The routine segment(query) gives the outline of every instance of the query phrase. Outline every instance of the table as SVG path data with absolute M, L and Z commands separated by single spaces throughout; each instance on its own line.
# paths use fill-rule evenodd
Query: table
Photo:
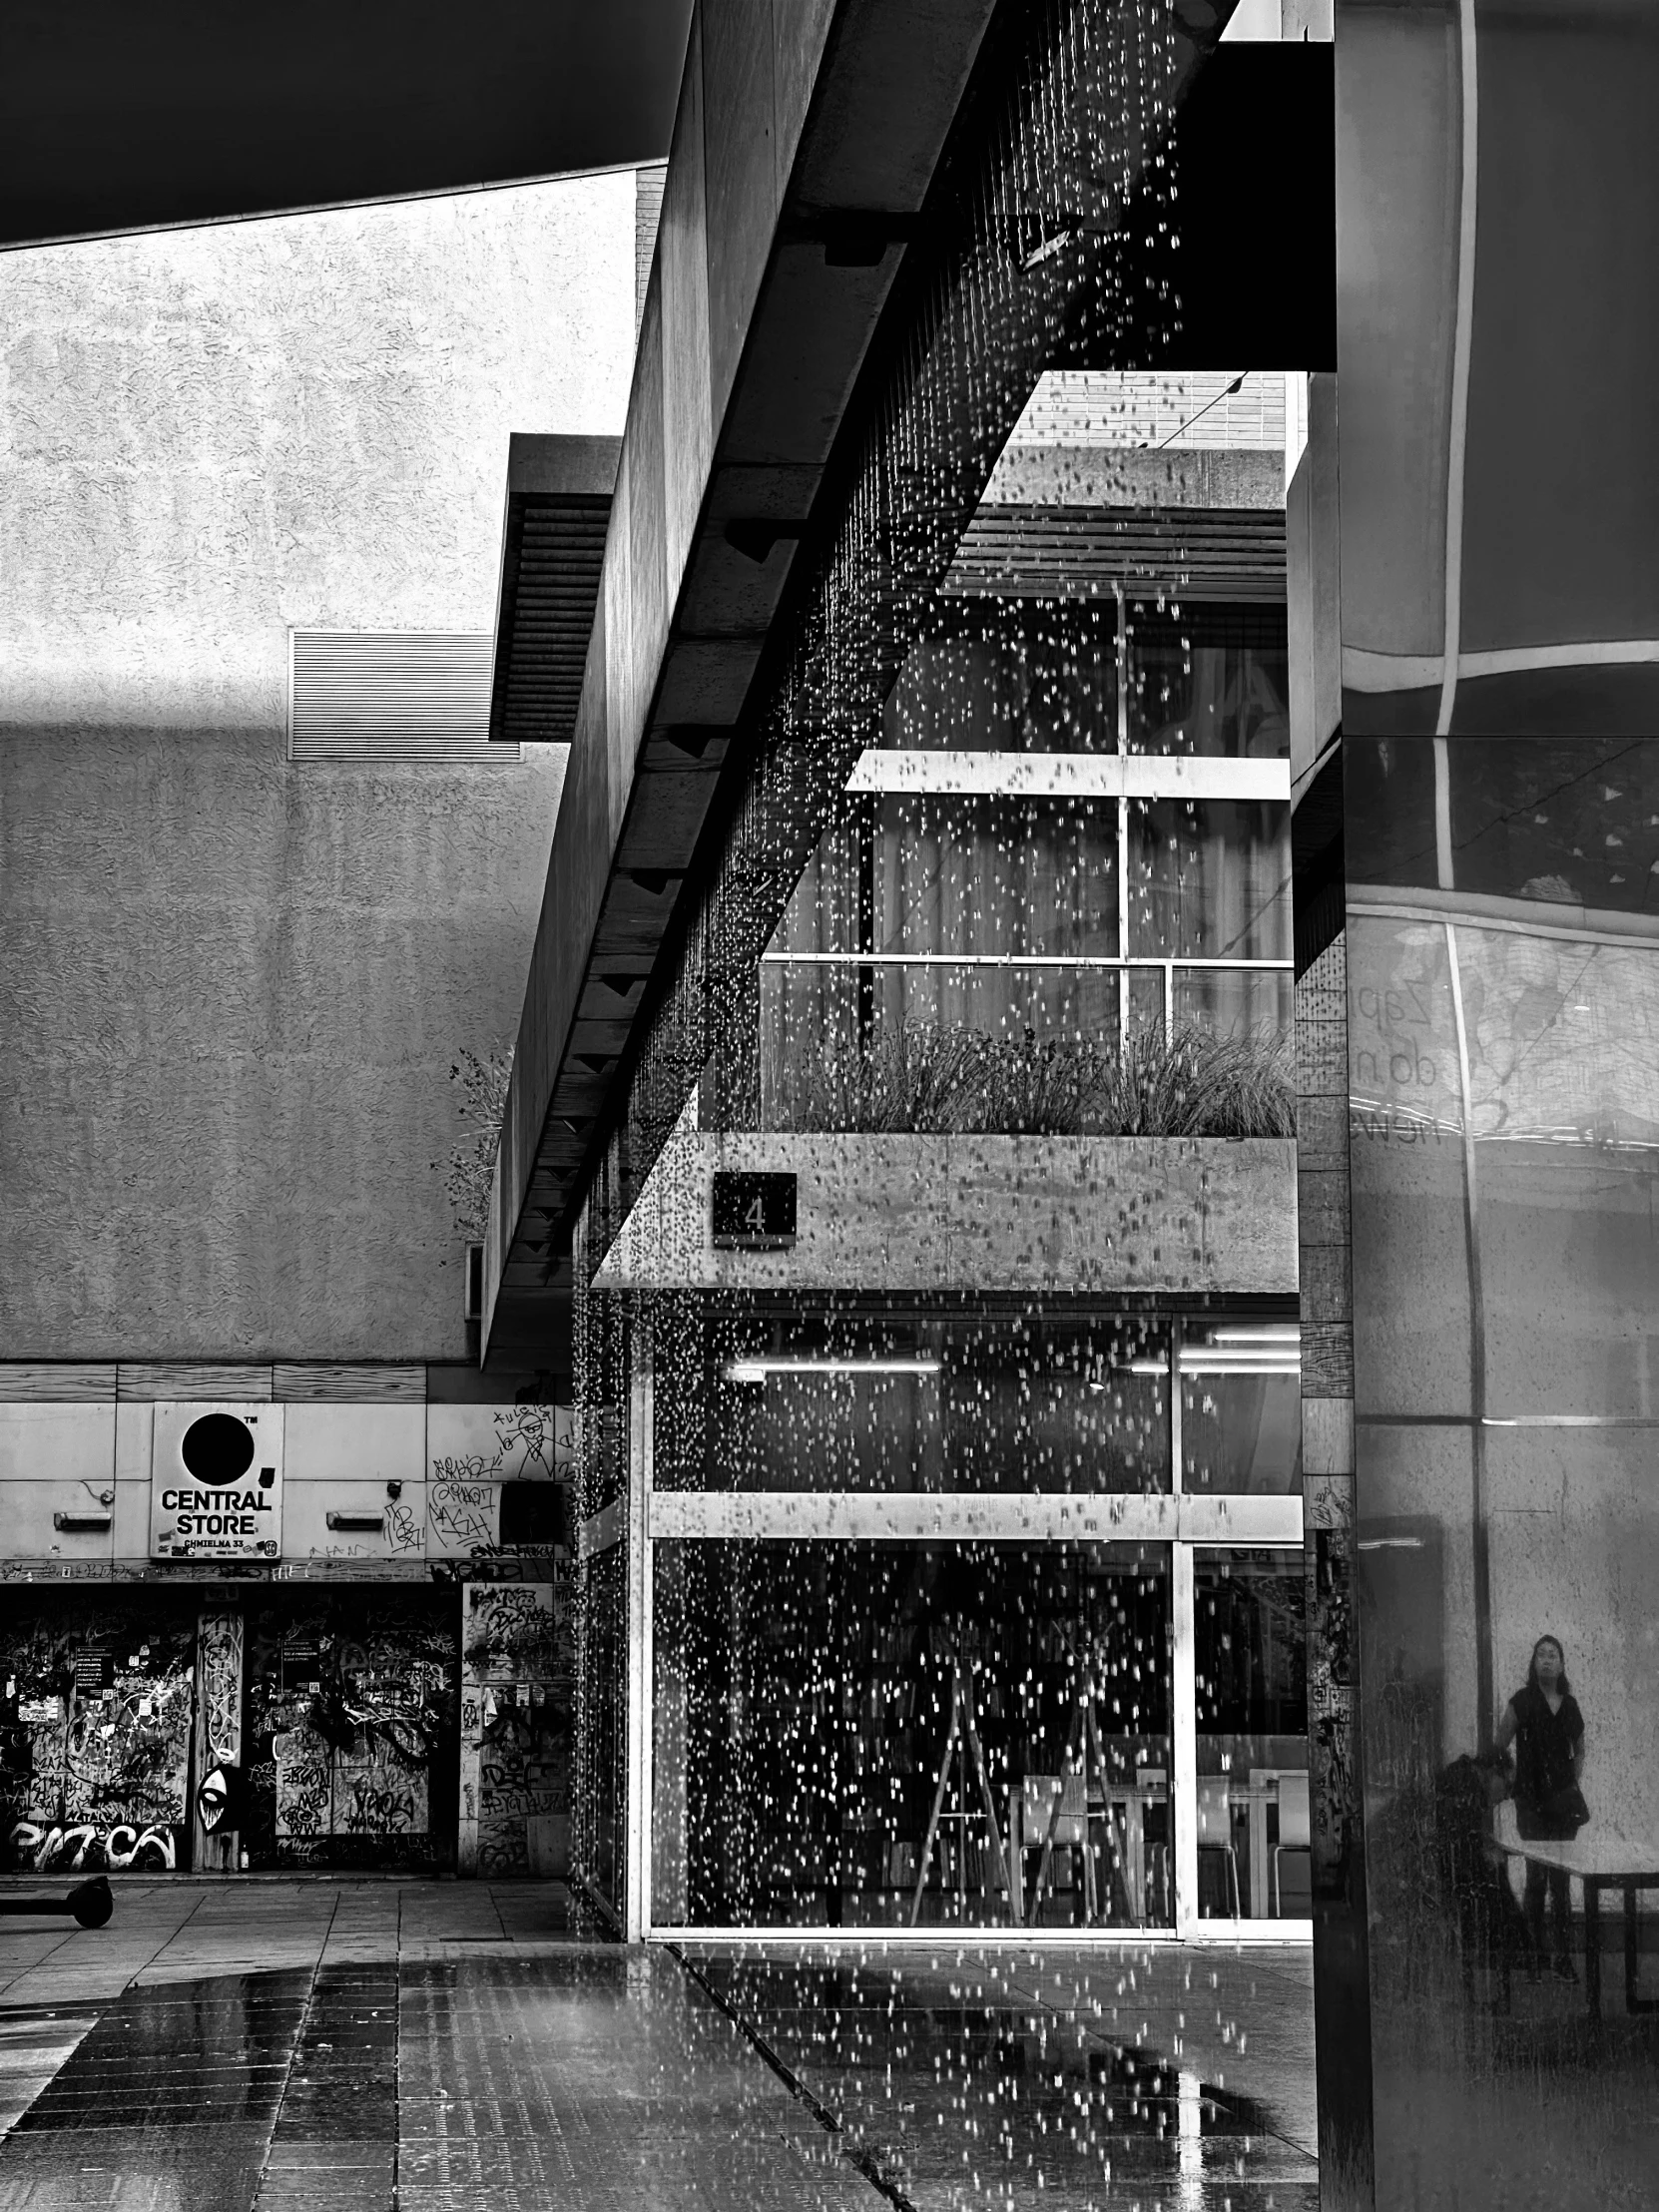
M 1494 1840 L 1504 1855 L 1544 1867 L 1561 1869 L 1581 1880 L 1585 1901 L 1585 1982 L 1588 2008 L 1593 2019 L 1601 2017 L 1600 1904 L 1602 1891 L 1612 1887 L 1623 1891 L 1626 2009 L 1631 2013 L 1659 2011 L 1659 1999 L 1643 1999 L 1637 1993 L 1639 1954 L 1636 1901 L 1639 1891 L 1659 1889 L 1659 1842 L 1635 1843 L 1623 1837 L 1587 1831 L 1574 1840 L 1523 1840 L 1512 1834 L 1501 1834 Z

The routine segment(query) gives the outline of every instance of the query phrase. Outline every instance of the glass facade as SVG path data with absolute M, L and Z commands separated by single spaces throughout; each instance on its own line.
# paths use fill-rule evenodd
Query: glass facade
M 1291 1921 L 1309 1912 L 1309 1801 L 1301 1552 L 1198 1549 L 1178 1590 L 1170 1545 L 859 1544 L 740 1540 L 661 1543 L 655 1548 L 651 1919 L 659 1927 L 974 1926 L 1170 1930 L 1176 1922 L 1178 1823 L 1191 1820 L 1196 1850 L 1195 1919 Z M 1171 1802 L 1179 1750 L 1190 1748 L 1196 1780 L 1190 1806 Z M 1197 1694 L 1177 1715 L 1177 1652 L 1191 1653 Z
M 974 1927 L 1191 1933 L 1211 1918 L 1246 1925 L 1300 1921 L 1309 1909 L 1309 1796 L 1300 1553 L 1239 1543 L 1233 1525 L 1300 1542 L 1299 1331 L 1289 1299 L 1185 1300 L 1172 1287 L 1124 1301 L 1005 1286 L 1010 1257 L 987 1245 L 964 1290 L 925 1289 L 926 1191 L 897 1204 L 888 1252 L 827 1293 L 775 1292 L 681 1286 L 584 1302 L 586 1510 L 594 1531 L 588 1605 L 615 1609 L 585 1663 L 593 1886 L 649 1928 Z M 1283 608 L 1202 603 L 1179 614 L 1115 594 L 1065 600 L 939 597 L 703 1074 L 695 1140 L 837 1145 L 835 1175 L 867 1179 L 873 1141 L 1014 1142 L 939 1171 L 976 1180 L 989 1223 L 1049 1146 L 1291 1135 L 1287 662 Z M 630 1595 L 621 1516 L 642 1488 L 650 1527 L 641 1589 Z M 635 1682 L 614 1623 L 632 1617 L 650 1659 Z M 1160 1152 L 1129 1165 L 1127 1235 Z M 1096 1200 L 1124 1165 L 1100 1151 L 1085 1188 Z M 971 1516 L 1003 1515 L 990 1540 Z
M 1349 964 L 1361 1650 L 1364 1657 L 1366 1838 L 1373 1924 L 1371 2000 L 1379 2096 L 1411 2094 L 1430 2051 L 1450 2070 L 1490 2157 L 1563 2123 L 1567 2100 L 1597 2100 L 1609 2125 L 1608 2192 L 1633 2175 L 1620 2106 L 1636 2090 L 1635 2007 L 1649 2001 L 1640 1893 L 1599 1877 L 1649 1865 L 1659 1803 L 1659 1678 L 1648 1595 L 1659 1573 L 1650 1472 L 1659 1401 L 1653 1316 L 1659 1303 L 1659 929 L 1650 910 L 1659 836 L 1659 746 L 1643 741 L 1460 741 L 1444 748 L 1351 739 Z M 1601 2063 L 1580 2086 L 1549 2064 L 1533 2110 L 1521 2117 L 1498 2071 L 1493 2009 L 1517 2041 L 1568 2031 L 1590 2009 L 1602 2019 Z M 1541 1796 L 1527 1753 L 1539 1653 L 1552 1648 L 1576 1724 L 1577 1812 L 1564 1822 Z M 1380 2184 L 1394 2171 L 1400 2147 L 1379 2132 Z
M 1082 1310 L 1030 1311 L 863 1301 L 810 1311 L 798 1303 L 756 1312 L 713 1298 L 701 1301 L 695 1347 L 682 1334 L 674 1373 L 658 1370 L 654 1485 L 661 1489 L 988 1492 L 1166 1492 L 1170 1489 L 1169 1327 L 1163 1317 Z
M 762 1543 L 663 1545 L 655 1564 L 654 1918 L 662 1925 L 1168 1925 L 1171 1899 L 1167 1855 L 1171 1651 L 1168 1548 Z
M 1196 607 L 1179 620 L 1134 603 L 986 601 L 943 607 L 936 629 L 911 650 L 887 703 L 878 746 L 865 753 L 774 935 L 761 967 L 759 1126 L 803 1130 L 860 1126 L 1108 1131 L 1135 1126 L 1135 1105 L 1116 1075 L 1152 1039 L 1225 1038 L 1266 1058 L 1289 1030 L 1291 969 L 1287 799 L 1193 791 L 1191 760 L 1233 764 L 1282 760 L 1288 740 L 1284 615 L 1271 608 Z

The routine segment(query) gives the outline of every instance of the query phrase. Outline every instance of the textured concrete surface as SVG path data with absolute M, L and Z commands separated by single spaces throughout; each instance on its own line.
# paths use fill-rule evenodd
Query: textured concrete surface
M 8 1266 L 0 1283 L 0 1351 L 10 1358 L 464 1358 L 459 1246 L 442 1183 L 459 1132 L 451 1062 L 514 1036 L 563 773 L 562 752 L 499 768 L 290 768 L 284 758 L 286 629 L 491 629 L 509 431 L 620 431 L 633 349 L 635 178 L 626 172 L 541 186 L 42 250 L 0 263 L 0 671 L 1 1189 Z

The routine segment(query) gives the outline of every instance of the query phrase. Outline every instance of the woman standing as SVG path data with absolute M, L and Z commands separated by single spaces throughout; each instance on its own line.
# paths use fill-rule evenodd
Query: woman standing
M 1588 1817 L 1579 1787 L 1583 1769 L 1585 1728 L 1581 1711 L 1570 1691 L 1560 1640 L 1545 1634 L 1534 1646 L 1525 1685 L 1508 1701 L 1496 1732 L 1496 1748 L 1505 1755 L 1514 1746 L 1513 1794 L 1518 1835 L 1522 1841 L 1570 1841 Z M 1577 1978 L 1570 1956 L 1570 1892 L 1567 1871 L 1527 1859 L 1524 1904 L 1535 1961 L 1543 1956 L 1546 1889 L 1555 1936 L 1554 1971 L 1568 1978 Z

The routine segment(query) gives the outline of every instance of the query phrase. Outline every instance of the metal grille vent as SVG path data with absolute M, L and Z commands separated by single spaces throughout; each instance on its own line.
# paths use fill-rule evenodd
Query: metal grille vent
M 294 762 L 451 765 L 461 763 L 497 764 L 519 758 L 518 747 L 490 743 L 488 727 L 494 641 L 491 633 L 294 631 L 290 632 L 288 756 Z
M 1072 599 L 1111 595 L 1120 585 L 1134 598 L 1170 595 L 1184 602 L 1206 600 L 1284 603 L 1286 595 L 1286 538 L 1283 512 L 1245 509 L 1073 511 L 981 506 L 963 537 L 941 588 L 946 595 Z
M 502 657 L 497 670 L 493 722 L 501 740 L 568 743 L 573 736 L 602 575 L 611 501 L 608 495 L 515 496 L 510 505 L 502 577 L 501 608 Z

